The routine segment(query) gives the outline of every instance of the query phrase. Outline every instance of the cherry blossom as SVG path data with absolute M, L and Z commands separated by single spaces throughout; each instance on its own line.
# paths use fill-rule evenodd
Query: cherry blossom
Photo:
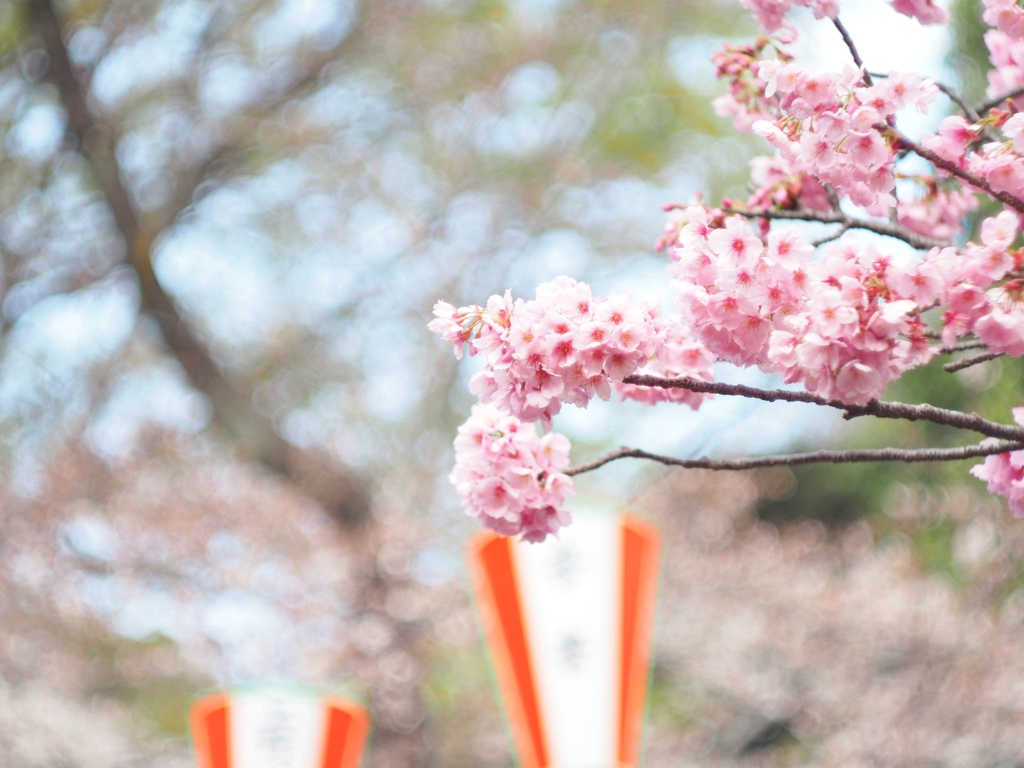
M 985 10 L 983 16 L 985 23 L 998 28 L 1003 33 L 1012 38 L 1024 38 L 1024 10 L 1018 5 L 1016 0 L 984 0 Z
M 1017 517 L 1024 517 L 1024 451 L 1015 451 L 1009 453 L 999 454 L 986 458 L 985 462 L 972 468 L 971 474 L 987 482 L 989 491 L 1007 498 L 1011 509 Z M 1019 425 L 1024 426 L 1024 408 L 1013 408 L 1014 419 Z
M 592 296 L 589 286 L 564 276 L 539 287 L 534 301 L 512 300 L 510 294 L 492 296 L 486 307 L 473 306 L 456 309 L 443 301 L 435 306 L 435 319 L 429 326 L 460 350 L 468 342 L 471 354 L 483 353 L 488 361 L 485 369 L 472 377 L 469 388 L 485 403 L 494 403 L 522 421 L 541 420 L 547 427 L 565 402 L 584 408 L 594 396 L 608 400 L 613 382 L 620 382 L 658 354 L 664 338 L 660 307 L 635 301 L 628 293 L 601 300 Z
M 502 412 L 494 406 L 476 405 L 468 421 L 460 427 L 455 441 L 456 461 L 451 480 L 464 503 L 467 514 L 476 518 L 486 527 L 504 535 L 521 535 L 525 541 L 538 542 L 569 524 L 571 517 L 564 507 L 565 498 L 574 493 L 572 480 L 561 471 L 568 467 L 570 442 L 562 435 L 554 432 L 539 437 L 536 428 Z

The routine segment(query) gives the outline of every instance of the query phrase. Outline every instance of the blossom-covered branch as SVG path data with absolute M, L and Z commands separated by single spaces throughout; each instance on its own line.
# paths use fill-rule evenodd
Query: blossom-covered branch
M 883 401 L 887 386 L 911 369 L 928 366 L 937 355 L 977 348 L 983 352 L 945 365 L 956 371 L 998 356 L 1024 357 L 1024 248 L 1017 244 L 1024 213 L 1024 10 L 1013 0 L 983 0 L 991 62 L 989 97 L 1001 98 L 972 111 L 956 92 L 913 72 L 870 73 L 839 13 L 838 0 L 744 0 L 765 33 L 750 46 L 728 46 L 712 60 L 729 91 L 714 104 L 740 130 L 761 136 L 776 154 L 752 161 L 749 199 L 667 206 L 669 220 L 660 241 L 675 292 L 675 315 L 625 293 L 603 298 L 569 276 L 541 285 L 532 299 L 495 294 L 484 306 L 438 303 L 430 327 L 462 352 L 485 358 L 469 387 L 482 403 L 459 434 L 454 480 L 469 513 L 496 530 L 539 541 L 569 520 L 559 501 L 572 490 L 570 476 L 629 455 L 677 466 L 734 469 L 815 462 L 951 460 L 987 456 L 973 472 L 1024 515 L 1024 409 L 1014 409 L 1014 425 L 932 405 Z M 805 403 L 841 410 L 847 419 L 863 416 L 930 423 L 982 434 L 987 440 L 965 448 L 820 451 L 776 457 L 675 459 L 628 447 L 569 471 L 567 442 L 553 431 L 541 438 L 531 421 L 550 430 L 563 405 L 585 407 L 595 397 L 608 400 L 613 394 L 647 403 L 672 402 L 699 408 L 709 394 Z M 794 4 L 812 8 L 817 17 L 832 19 L 855 63 L 833 73 L 805 67 L 786 49 L 797 33 L 785 16 Z M 911 139 L 898 123 L 909 108 L 923 113 L 942 90 L 964 111 L 938 120 L 933 132 Z M 764 389 L 715 381 L 715 365 L 757 368 L 801 389 Z M 892 8 L 923 23 L 945 23 L 948 15 L 931 0 L 891 0 Z M 795 222 L 838 224 L 834 235 L 812 242 Z M 984 199 L 1003 204 L 1001 209 L 965 231 L 965 224 Z M 899 239 L 919 252 L 912 256 L 873 235 Z M 929 170 L 907 161 L 913 153 L 932 164 Z

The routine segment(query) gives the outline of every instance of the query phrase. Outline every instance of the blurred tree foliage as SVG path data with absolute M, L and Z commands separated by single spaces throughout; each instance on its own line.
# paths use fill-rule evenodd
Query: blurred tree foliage
M 66 750 L 42 724 L 39 739 L 54 749 L 28 753 L 0 736 L 0 760 L 7 766 L 181 764 L 182 701 L 206 685 L 256 676 L 353 685 L 368 698 L 377 723 L 371 766 L 506 764 L 508 753 L 485 740 L 456 746 L 430 734 L 430 721 L 461 716 L 447 681 L 463 672 L 422 636 L 445 607 L 423 601 L 424 588 L 452 582 L 465 530 L 443 478 L 450 461 L 450 438 L 468 403 L 451 357 L 424 330 L 434 300 L 475 300 L 511 286 L 522 291 L 563 271 L 600 281 L 609 271 L 651 263 L 662 203 L 703 189 L 712 196 L 736 191 L 748 151 L 741 141 L 718 142 L 725 125 L 709 112 L 711 39 L 746 32 L 713 1 L 405 0 L 318 3 L 311 0 L 10 0 L 0 3 L 0 477 L 0 683 L 17 702 L 41 685 L 63 701 L 121 703 L 174 742 L 134 742 L 129 752 Z M 117 714 L 96 721 L 97 737 L 122 745 Z
M 665 201 L 739 193 L 751 150 L 707 106 L 717 91 L 708 57 L 726 39 L 747 39 L 754 30 L 739 9 L 716 0 L 382 0 L 376 2 L 288 0 L 0 0 L 0 764 L 7 766 L 185 766 L 182 704 L 204 687 L 255 678 L 284 678 L 346 689 L 367 699 L 376 720 L 370 766 L 509 766 L 511 761 L 470 609 L 458 578 L 465 522 L 446 483 L 452 433 L 469 406 L 462 373 L 424 326 L 435 299 L 473 303 L 510 286 L 521 293 L 562 272 L 614 291 L 612 279 L 662 274 L 662 261 L 651 253 Z M 917 741 L 943 753 L 945 736 L 985 725 L 966 721 L 957 696 L 940 690 L 941 717 L 913 718 L 891 701 L 919 702 L 938 668 L 951 668 L 1003 714 L 1020 698 L 989 680 L 1016 665 L 1020 621 L 986 622 L 907 567 L 902 554 L 983 601 L 1019 602 L 1021 536 L 1003 524 L 990 499 L 977 516 L 962 485 L 965 466 L 856 465 L 713 481 L 696 472 L 651 482 L 674 555 L 666 564 L 665 629 L 656 664 L 651 765 L 679 766 L 684 751 L 706 767 L 781 748 L 826 766 L 830 738 L 843 756 L 867 734 L 901 734 L 923 719 L 935 726 Z M 1020 377 L 990 377 L 996 361 L 956 375 L 904 377 L 891 396 L 979 410 L 997 420 L 1019 401 Z M 954 63 L 971 98 L 985 88 L 976 2 L 957 0 Z M 924 425 L 870 426 L 849 438 L 858 444 L 941 444 L 948 437 Z M 603 445 L 624 422 L 611 420 L 576 443 Z M 748 517 L 758 494 L 776 500 L 759 508 L 777 527 Z M 877 682 L 881 674 L 906 683 L 903 698 Z M 999 763 L 1006 729 L 984 740 Z M 956 632 L 985 625 L 985 642 Z

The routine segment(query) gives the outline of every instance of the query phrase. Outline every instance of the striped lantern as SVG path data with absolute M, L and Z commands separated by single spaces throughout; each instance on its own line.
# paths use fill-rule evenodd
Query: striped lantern
M 198 768 L 354 768 L 360 764 L 371 721 L 364 709 L 353 702 L 335 696 L 324 696 L 298 688 L 276 687 L 256 687 L 210 694 L 193 702 L 189 712 L 189 725 Z
M 559 538 L 532 545 L 484 532 L 471 540 L 468 551 L 472 584 L 493 666 L 521 768 L 631 768 L 638 765 L 647 692 L 660 543 L 655 528 L 633 517 L 602 514 L 575 514 L 573 524 L 559 532 Z

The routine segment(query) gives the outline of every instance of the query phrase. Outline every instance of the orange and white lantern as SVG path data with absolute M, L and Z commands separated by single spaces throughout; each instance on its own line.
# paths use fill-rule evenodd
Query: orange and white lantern
M 189 722 L 198 768 L 355 768 L 360 764 L 371 721 L 364 709 L 353 702 L 335 696 L 323 696 L 298 688 L 256 687 L 207 695 L 195 701 L 189 710 Z
M 498 683 L 522 768 L 624 768 L 638 765 L 643 718 L 646 705 L 660 543 L 656 529 L 638 519 L 616 515 L 578 514 L 570 526 L 559 531 L 559 538 L 532 545 L 489 533 L 478 534 L 470 543 L 468 553 L 472 582 Z

